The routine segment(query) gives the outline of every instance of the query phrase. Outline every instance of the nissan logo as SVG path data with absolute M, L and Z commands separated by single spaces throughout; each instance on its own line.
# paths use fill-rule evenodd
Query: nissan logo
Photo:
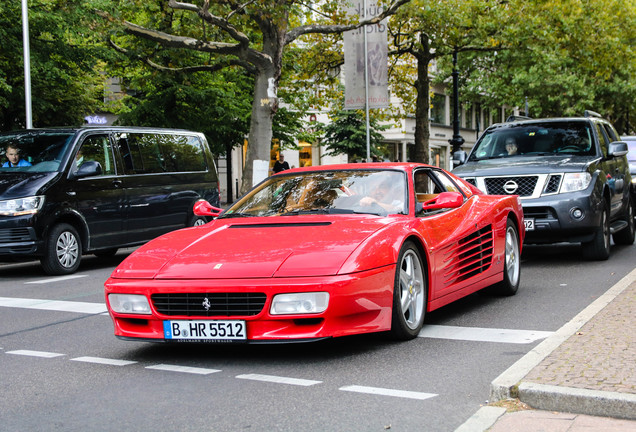
M 511 180 L 508 180 L 503 186 L 503 190 L 508 194 L 513 194 L 517 191 L 518 187 L 518 185 L 515 181 Z

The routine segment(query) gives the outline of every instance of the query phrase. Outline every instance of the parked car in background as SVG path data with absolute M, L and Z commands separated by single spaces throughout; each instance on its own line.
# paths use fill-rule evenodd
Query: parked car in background
M 118 248 L 138 245 L 169 231 L 206 222 L 204 218 L 193 215 L 192 206 L 197 200 L 205 199 L 218 206 L 218 178 L 211 152 L 203 134 L 180 130 L 123 127 L 85 127 L 77 128 L 33 129 L 0 134 L 0 159 L 9 159 L 18 151 L 22 165 L 10 163 L 0 166 L 0 260 L 39 258 L 45 271 L 50 274 L 68 274 L 77 270 L 82 254 L 91 253 L 100 256 L 112 256 Z
M 624 136 L 620 139 L 628 144 L 628 152 L 627 157 L 630 169 L 630 173 L 632 178 L 632 204 L 636 207 L 636 136 Z
M 612 125 L 595 113 L 586 111 L 586 116 L 577 118 L 517 119 L 489 127 L 479 139 L 468 156 L 462 152 L 455 154 L 459 165 L 452 172 L 489 194 L 515 194 L 520 196 L 524 212 L 524 221 L 527 233 L 526 243 L 581 242 L 584 256 L 589 259 L 604 260 L 610 256 L 610 234 L 616 244 L 633 244 L 635 235 L 634 210 L 630 189 L 632 180 L 627 159 L 628 145 L 621 141 Z
M 106 303 L 114 323 L 117 338 L 161 342 L 239 342 L 311 341 L 354 334 L 390 331 L 398 341 L 418 336 L 426 313 L 486 287 L 502 295 L 516 294 L 520 279 L 520 255 L 524 234 L 521 204 L 516 196 L 489 196 L 439 168 L 421 164 L 373 163 L 323 166 L 291 169 L 269 177 L 209 224 L 168 233 L 137 249 L 116 268 L 105 284 Z M 212 216 L 205 202 L 200 202 L 197 211 Z

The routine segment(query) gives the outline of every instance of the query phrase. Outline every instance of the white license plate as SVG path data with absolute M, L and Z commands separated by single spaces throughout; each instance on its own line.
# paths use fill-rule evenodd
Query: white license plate
M 525 230 L 528 231 L 533 231 L 535 228 L 535 220 L 533 219 L 524 219 Z
M 246 323 L 242 320 L 171 320 L 163 322 L 164 332 L 164 337 L 167 340 L 180 341 L 246 341 Z

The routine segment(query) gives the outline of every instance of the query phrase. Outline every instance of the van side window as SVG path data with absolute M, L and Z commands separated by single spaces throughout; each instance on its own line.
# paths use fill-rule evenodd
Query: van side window
M 201 141 L 197 137 L 193 136 L 162 134 L 146 134 L 130 133 L 119 136 L 119 146 L 125 165 L 127 173 L 140 174 L 154 173 L 179 172 L 206 171 L 206 165 Z
M 79 168 L 84 162 L 91 161 L 96 161 L 102 166 L 102 175 L 115 175 L 115 167 L 112 150 L 107 135 L 94 135 L 86 138 L 82 144 L 78 152 L 75 156 L 73 170 Z

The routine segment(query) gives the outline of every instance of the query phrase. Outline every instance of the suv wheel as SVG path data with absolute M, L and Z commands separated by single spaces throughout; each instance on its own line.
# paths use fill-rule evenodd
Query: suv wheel
M 613 235 L 614 242 L 619 245 L 630 245 L 634 243 L 635 237 L 634 205 L 629 201 L 625 211 L 625 216 L 628 226 L 614 234 Z
M 61 223 L 51 228 L 46 238 L 44 255 L 41 259 L 41 263 L 46 273 L 52 275 L 62 275 L 74 273 L 79 268 L 82 253 L 80 240 L 76 229 L 69 224 Z
M 607 203 L 604 200 L 600 224 L 595 231 L 594 237 L 591 242 L 582 243 L 582 251 L 585 258 L 589 260 L 608 260 L 610 253 L 610 236 L 609 211 Z

